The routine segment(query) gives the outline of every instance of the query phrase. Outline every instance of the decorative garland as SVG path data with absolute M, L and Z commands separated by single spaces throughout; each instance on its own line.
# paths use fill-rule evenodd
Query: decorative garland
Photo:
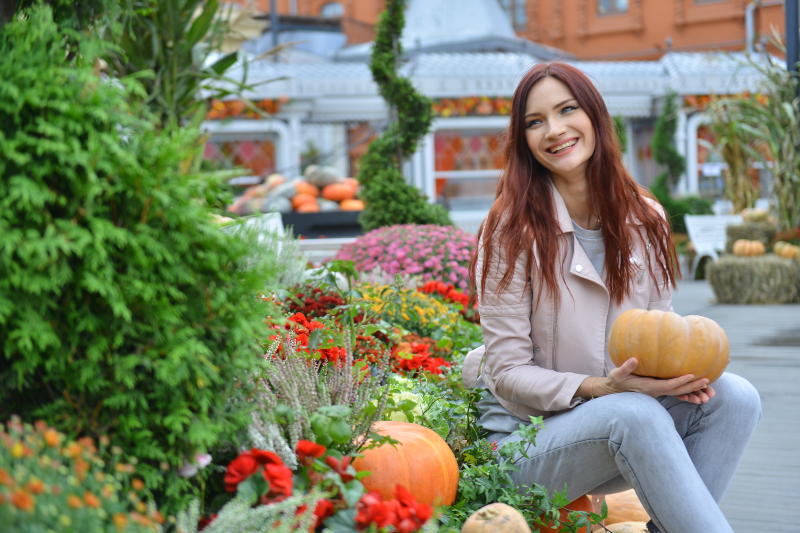
M 262 113 L 259 113 L 259 110 L 269 114 L 274 114 L 280 111 L 283 105 L 288 102 L 288 98 L 283 97 L 276 99 L 264 99 L 256 101 L 249 101 L 240 99 L 223 101 L 218 99 L 211 99 L 209 103 L 209 108 L 206 114 L 206 119 L 211 120 L 218 120 L 230 118 L 242 118 L 255 119 L 264 118 Z
M 482 116 L 497 115 L 506 116 L 510 114 L 512 98 L 508 97 L 471 96 L 473 97 L 451 98 L 444 98 L 434 99 L 432 108 L 434 113 L 438 116 L 446 118 L 452 116 Z

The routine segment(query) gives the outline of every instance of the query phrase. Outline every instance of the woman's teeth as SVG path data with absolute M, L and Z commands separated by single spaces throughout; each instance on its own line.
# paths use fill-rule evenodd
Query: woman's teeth
M 577 140 L 572 140 L 561 144 L 549 150 L 552 153 L 556 153 L 568 148 L 572 146 L 577 143 Z

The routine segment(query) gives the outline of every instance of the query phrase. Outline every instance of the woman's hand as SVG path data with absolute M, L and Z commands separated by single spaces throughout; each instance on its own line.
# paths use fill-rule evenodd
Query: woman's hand
M 662 379 L 638 376 L 633 374 L 639 362 L 634 358 L 630 358 L 621 365 L 611 371 L 608 375 L 603 392 L 607 393 L 631 391 L 645 394 L 655 397 L 667 395 L 676 397 L 680 400 L 696 404 L 706 403 L 715 396 L 715 391 L 709 384 L 708 378 L 696 378 L 691 374 L 669 379 Z

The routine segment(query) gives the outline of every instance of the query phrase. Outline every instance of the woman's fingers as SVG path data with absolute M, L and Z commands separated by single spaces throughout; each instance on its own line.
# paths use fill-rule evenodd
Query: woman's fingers
M 716 395 L 715 391 L 712 386 L 708 385 L 703 389 L 690 393 L 676 396 L 679 400 L 689 402 L 689 403 L 700 404 L 706 403 L 712 399 Z
M 687 375 L 665 381 L 664 385 L 669 389 L 665 393 L 666 395 L 675 396 L 686 394 L 695 393 L 705 388 L 708 384 L 708 380 L 704 378 L 695 379 L 693 375 Z

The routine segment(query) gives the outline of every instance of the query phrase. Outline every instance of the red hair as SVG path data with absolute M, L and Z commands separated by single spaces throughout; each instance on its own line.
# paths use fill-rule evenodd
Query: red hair
M 590 200 L 590 211 L 599 218 L 605 247 L 606 285 L 613 301 L 618 304 L 631 289 L 635 267 L 630 261 L 635 237 L 651 243 L 662 283 L 675 285 L 676 252 L 671 244 L 669 223 L 647 201 L 656 201 L 647 190 L 636 183 L 623 166 L 620 149 L 611 117 L 599 92 L 585 74 L 570 65 L 554 62 L 534 66 L 522 79 L 514 92 L 505 148 L 506 166 L 497 186 L 496 199 L 478 232 L 479 247 L 473 255 L 470 267 L 471 286 L 475 288 L 477 256 L 484 253 L 480 290 L 483 295 L 495 248 L 501 254 L 507 266 L 498 286 L 499 290 L 506 289 L 513 275 L 515 263 L 524 250 L 526 257 L 526 271 L 530 273 L 533 265 L 533 245 L 538 257 L 537 274 L 541 276 L 540 293 L 543 286 L 558 300 L 559 294 L 556 276 L 556 266 L 558 255 L 558 224 L 548 170 L 534 158 L 527 144 L 525 115 L 528 96 L 533 86 L 546 77 L 551 77 L 565 84 L 591 120 L 595 136 L 595 149 L 588 162 L 586 173 Z M 643 224 L 641 235 L 635 235 L 628 230 L 627 220 L 630 215 Z M 649 274 L 654 281 L 658 281 L 653 264 L 648 263 Z

